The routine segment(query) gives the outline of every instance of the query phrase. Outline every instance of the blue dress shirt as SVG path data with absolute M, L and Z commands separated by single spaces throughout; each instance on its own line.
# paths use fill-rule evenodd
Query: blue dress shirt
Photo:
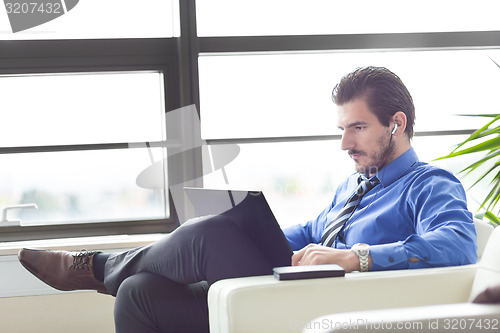
M 341 249 L 350 248 L 356 243 L 370 243 L 370 253 L 373 262 L 370 270 L 381 270 L 461 265 L 475 263 L 477 259 L 476 248 L 476 236 L 472 213 L 468 211 L 465 192 L 460 182 L 452 173 L 423 162 L 419 162 L 415 150 L 411 148 L 376 174 L 381 183 L 364 196 L 356 210 L 340 232 L 334 246 Z M 283 230 L 293 250 L 298 250 L 311 243 L 319 244 L 325 227 L 330 220 L 336 217 L 349 197 L 357 187 L 359 174 L 352 175 L 338 187 L 331 203 L 313 220 L 301 225 L 292 226 Z M 417 263 L 408 262 L 413 257 L 420 259 Z

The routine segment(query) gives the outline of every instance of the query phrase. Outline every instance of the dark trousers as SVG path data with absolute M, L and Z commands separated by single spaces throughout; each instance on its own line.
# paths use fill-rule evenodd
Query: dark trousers
M 114 314 L 116 333 L 156 333 L 160 332 L 199 333 L 209 332 L 207 300 L 208 285 L 206 281 L 193 284 L 179 284 L 156 274 L 143 272 L 133 275 L 124 280 L 118 290 L 115 303 L 115 310 Z
M 282 247 L 276 251 L 284 254 L 279 262 L 272 260 L 255 240 L 235 222 L 235 215 L 224 214 L 215 216 L 194 219 L 187 222 L 166 237 L 150 245 L 110 256 L 105 265 L 105 285 L 112 295 L 116 295 L 115 316 L 117 333 L 132 332 L 208 332 L 207 290 L 209 286 L 218 280 L 235 277 L 251 276 L 272 274 L 272 267 L 289 265 L 291 252 Z

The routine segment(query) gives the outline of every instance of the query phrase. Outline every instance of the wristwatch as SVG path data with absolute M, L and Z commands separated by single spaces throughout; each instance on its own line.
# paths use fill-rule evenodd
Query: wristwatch
M 370 249 L 369 251 L 370 246 L 368 244 L 362 243 L 357 243 L 352 246 L 351 251 L 352 251 L 359 257 L 360 267 L 360 271 L 363 272 L 367 272 L 369 267 L 369 257 Z

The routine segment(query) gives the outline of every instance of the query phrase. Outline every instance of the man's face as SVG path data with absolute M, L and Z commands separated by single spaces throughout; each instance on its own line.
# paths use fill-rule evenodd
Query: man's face
M 350 156 L 355 162 L 356 171 L 362 173 L 372 176 L 394 159 L 394 142 L 391 137 L 390 130 L 390 126 L 386 127 L 381 124 L 378 119 L 369 109 L 366 103 L 363 99 L 358 99 L 338 107 L 338 126 L 343 132 L 341 146 L 342 150 L 347 150 Z

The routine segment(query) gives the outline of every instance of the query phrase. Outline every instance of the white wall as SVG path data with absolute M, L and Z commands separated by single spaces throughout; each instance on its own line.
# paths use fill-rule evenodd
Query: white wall
M 32 247 L 58 249 L 62 248 L 73 251 L 81 249 L 99 249 L 111 252 L 115 252 L 148 244 L 153 241 L 164 236 L 159 234 L 130 236 L 126 235 L 101 238 L 87 238 L 11 243 L 0 243 L 0 332 L 5 333 L 86 333 L 93 332 L 102 333 L 115 332 L 113 314 L 115 297 L 90 291 L 60 292 L 43 283 L 25 269 L 18 261 L 17 254 L 21 247 Z
M 7 333 L 69 333 L 87 333 L 91 332 L 102 333 L 115 333 L 113 315 L 114 297 L 93 292 L 73 292 L 48 295 L 14 297 L 0 298 L 0 312 L 2 313 L 0 323 L 0 332 Z

